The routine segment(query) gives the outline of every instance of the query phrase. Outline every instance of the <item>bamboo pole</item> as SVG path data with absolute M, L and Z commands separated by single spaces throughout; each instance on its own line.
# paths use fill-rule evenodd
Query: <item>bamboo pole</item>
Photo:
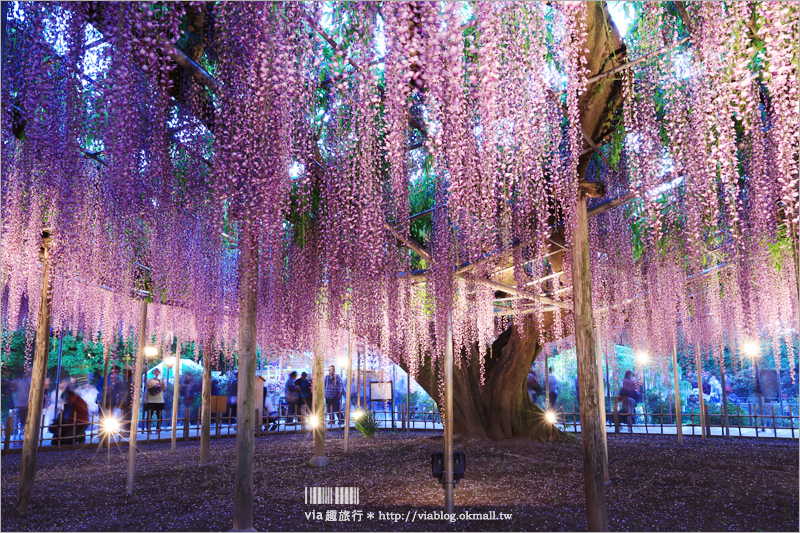
M 40 253 L 42 264 L 42 272 L 39 307 L 37 321 L 36 341 L 28 402 L 28 408 L 20 468 L 18 495 L 18 510 L 21 515 L 25 515 L 33 494 L 38 454 L 37 442 L 41 423 L 41 417 L 49 351 L 51 319 L 51 304 L 52 292 L 50 270 L 50 257 L 51 237 L 49 232 L 43 232 Z
M 212 386 L 211 371 L 212 353 L 214 349 L 214 343 L 213 339 L 208 339 L 203 350 L 203 373 L 201 405 L 201 417 L 200 448 L 199 465 L 202 467 L 210 464 L 211 417 L 211 390 Z
M 444 434 L 444 479 L 445 503 L 445 512 L 452 514 L 454 510 L 454 484 L 453 433 L 453 357 L 452 334 L 452 312 L 448 310 L 445 340 L 445 355 L 444 366 L 445 380 L 444 385 L 445 405 L 443 422 Z
M 608 443 L 607 438 L 606 415 L 605 393 L 603 375 L 603 352 L 602 337 L 598 332 L 597 337 L 597 362 L 598 384 L 598 392 L 599 408 L 602 418 L 602 434 L 604 446 L 604 458 L 603 462 L 604 476 L 604 480 L 606 484 L 610 483 L 610 476 L 608 458 Z
M 581 436 L 584 467 L 584 477 L 587 511 L 588 531 L 608 531 L 608 513 L 606 501 L 603 464 L 605 455 L 598 391 L 597 361 L 595 353 L 594 327 L 591 286 L 590 257 L 588 234 L 588 220 L 586 194 L 579 191 L 576 210 L 576 220 L 572 243 L 572 268 L 575 341 L 579 375 L 582 432 Z
M 135 366 L 133 392 L 134 394 L 131 417 L 127 479 L 126 490 L 127 494 L 132 494 L 133 490 L 137 440 L 142 383 L 142 378 L 144 362 L 144 352 L 146 336 L 146 324 L 148 303 L 147 299 L 143 299 L 141 305 L 141 312 L 139 329 L 138 334 L 138 348 Z
M 700 421 L 701 429 L 701 439 L 705 440 L 707 436 L 706 432 L 705 411 L 704 407 L 705 405 L 704 400 L 702 375 L 703 369 L 699 343 L 696 343 L 695 349 L 696 361 L 696 367 L 698 380 L 699 400 Z
M 177 435 L 178 405 L 180 401 L 179 386 L 180 381 L 181 359 L 181 343 L 180 338 L 176 338 L 176 343 L 175 368 L 173 382 L 173 400 L 171 442 L 171 451 L 175 451 L 176 447 Z
M 673 344 L 672 362 L 673 364 L 674 391 L 675 399 L 676 425 L 677 436 L 679 445 L 682 445 L 683 441 L 682 428 L 681 403 L 680 395 L 679 372 L 679 368 L 677 360 L 677 349 L 676 344 Z
M 234 477 L 234 505 L 233 528 L 240 531 L 251 530 L 253 522 L 253 477 L 255 430 L 255 407 L 256 338 L 259 263 L 258 238 L 251 224 L 246 222 L 240 240 L 239 310 L 238 355 L 237 423 L 236 444 L 236 465 Z

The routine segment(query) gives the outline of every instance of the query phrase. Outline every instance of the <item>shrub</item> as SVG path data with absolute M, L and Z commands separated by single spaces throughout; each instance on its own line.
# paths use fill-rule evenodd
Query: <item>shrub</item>
M 378 429 L 377 420 L 373 411 L 365 411 L 363 415 L 355 422 L 355 428 L 365 437 L 373 437 Z

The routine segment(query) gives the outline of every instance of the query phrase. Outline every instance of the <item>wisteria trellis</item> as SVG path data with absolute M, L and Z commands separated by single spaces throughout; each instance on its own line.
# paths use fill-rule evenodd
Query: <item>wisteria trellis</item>
M 182 3 L 17 3 L 9 14 L 2 100 L 2 293 L 4 330 L 25 327 L 32 341 L 40 279 L 38 252 L 42 226 L 53 227 L 53 326 L 126 335 L 138 324 L 136 295 L 147 293 L 154 301 L 147 325 L 158 343 L 174 337 L 215 343 L 231 354 L 236 341 L 237 244 L 244 224 L 257 234 L 259 258 L 258 345 L 274 354 L 311 349 L 322 334 L 327 354 L 344 343 L 343 331 L 351 327 L 360 344 L 417 370 L 424 354 L 439 359 L 447 313 L 452 310 L 456 343 L 488 342 L 514 317 L 545 313 L 539 300 L 517 299 L 509 314 L 486 285 L 496 265 L 510 257 L 519 288 L 551 273 L 546 239 L 562 221 L 569 244 L 579 178 L 577 168 L 582 146 L 578 95 L 586 88 L 585 3 L 479 2 L 466 14 L 461 3 L 332 3 L 352 31 L 346 48 L 326 41 L 319 26 L 325 10 L 319 3 L 189 3 L 191 9 L 206 9 L 205 48 L 198 60 L 216 75 L 215 94 L 175 67 L 164 48 L 189 32 Z M 619 342 L 650 350 L 664 367 L 676 341 L 721 356 L 725 347 L 758 336 L 771 340 L 776 359 L 783 340 L 793 360 L 798 310 L 796 256 L 798 209 L 798 5 L 790 2 L 737 3 L 689 2 L 692 41 L 624 72 L 625 99 L 619 125 L 622 142 L 617 169 L 593 159 L 588 178 L 605 182 L 612 197 L 634 192 L 636 199 L 590 220 L 596 326 L 607 346 Z M 420 152 L 431 159 L 436 207 L 425 275 L 410 276 L 416 260 L 395 238 L 409 233 L 411 169 Z M 636 37 L 628 43 L 628 59 L 649 54 L 677 39 L 684 27 L 664 3 L 645 3 Z M 533 286 L 567 302 L 570 275 Z M 568 340 L 570 317 L 558 314 L 548 338 Z M 466 261 L 480 262 L 469 278 L 457 276 L 455 267 Z M 410 150 L 411 139 L 422 135 L 421 147 Z

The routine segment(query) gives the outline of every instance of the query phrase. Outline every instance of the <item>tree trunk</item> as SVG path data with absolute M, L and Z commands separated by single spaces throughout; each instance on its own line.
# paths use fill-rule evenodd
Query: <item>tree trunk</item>
M 526 377 L 542 347 L 538 342 L 539 334 L 534 319 L 529 315 L 525 320 L 525 336 L 520 336 L 518 326 L 513 325 L 504 331 L 494 342 L 485 357 L 485 382 L 481 387 L 479 354 L 477 342 L 472 344 L 467 362 L 454 368 L 454 434 L 471 438 L 489 438 L 497 440 L 522 436 L 546 441 L 563 440 L 568 437 L 544 418 L 544 412 L 529 399 L 526 386 Z M 421 366 L 416 380 L 432 398 L 438 399 L 439 370 L 431 368 L 429 359 Z

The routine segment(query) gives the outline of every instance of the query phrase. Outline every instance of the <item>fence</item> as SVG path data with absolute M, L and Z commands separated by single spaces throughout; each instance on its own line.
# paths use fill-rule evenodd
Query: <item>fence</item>
M 800 420 L 797 406 L 789 404 L 782 412 L 780 406 L 776 414 L 776 404 L 765 404 L 759 413 L 758 404 L 736 404 L 728 403 L 728 413 L 709 412 L 709 405 L 705 404 L 705 416 L 701 417 L 699 408 L 689 404 L 689 411 L 681 411 L 682 434 L 702 436 L 701 418 L 705 418 L 705 435 L 710 436 L 722 436 L 768 438 L 795 438 L 796 432 L 800 437 Z M 672 405 L 668 405 L 666 413 L 661 404 L 657 413 L 647 412 L 646 404 L 640 404 L 632 415 L 619 408 L 625 402 L 618 397 L 609 402 L 612 406 L 611 411 L 606 413 L 606 426 L 610 425 L 615 433 L 621 433 L 626 427 L 629 433 L 635 433 L 673 435 L 677 434 L 677 417 Z M 573 402 L 569 411 L 562 405 L 559 411 L 558 423 L 565 431 L 580 432 L 580 413 Z
M 800 423 L 797 406 L 788 405 L 788 414 L 776 414 L 774 404 L 768 404 L 761 413 L 754 404 L 744 404 L 728 415 L 726 424 L 724 415 L 715 412 L 706 417 L 706 435 L 713 436 L 752 437 L 761 438 L 795 438 L 796 433 L 800 437 Z M 43 416 L 37 445 L 44 450 L 73 449 L 77 447 L 100 446 L 115 442 L 124 442 L 129 432 L 129 422 L 123 423 L 123 429 L 110 436 L 104 432 L 98 418 L 92 415 L 89 424 L 82 428 L 75 424 L 46 424 Z M 606 414 L 606 422 L 615 433 L 629 433 L 673 435 L 677 434 L 676 415 L 670 404 L 665 413 L 662 405 L 657 413 L 648 413 L 645 405 L 639 405 L 635 414 L 629 415 L 618 408 L 620 402 L 612 401 L 612 411 Z M 441 416 L 436 409 L 406 411 L 404 404 L 400 410 L 378 410 L 373 413 L 380 428 L 402 430 L 442 430 Z M 285 434 L 308 431 L 311 419 L 307 411 L 300 415 L 290 414 L 284 407 L 275 417 L 262 417 L 262 423 L 256 426 L 256 435 Z M 171 441 L 172 423 L 171 418 L 150 419 L 149 424 L 140 418 L 137 429 L 137 443 L 167 442 Z M 231 413 L 211 413 L 211 438 L 231 437 L 236 434 L 236 417 Z M 22 429 L 15 427 L 15 415 L 11 412 L 3 429 L 3 453 L 20 451 L 23 439 Z M 200 418 L 188 413 L 176 422 L 176 435 L 179 440 L 199 439 L 201 431 Z M 558 410 L 557 425 L 567 432 L 580 432 L 580 412 L 573 403 L 569 411 L 563 406 Z M 683 435 L 701 435 L 700 412 L 690 405 L 689 411 L 681 413 Z M 326 427 L 334 429 L 343 427 L 344 411 L 325 414 Z M 160 432 L 154 429 L 153 424 L 161 427 Z M 351 420 L 351 426 L 355 426 L 355 420 Z
M 75 423 L 63 424 L 59 420 L 47 425 L 43 414 L 39 432 L 38 445 L 41 450 L 73 449 L 94 446 L 103 446 L 112 442 L 126 442 L 130 432 L 130 420 L 122 422 L 120 429 L 111 433 L 104 432 L 100 419 L 94 415 L 90 416 L 89 424 L 82 426 Z M 400 429 L 429 430 L 442 429 L 441 418 L 437 410 L 416 410 L 412 408 L 408 417 L 404 405 L 400 411 L 372 411 L 380 429 Z M 279 433 L 295 433 L 309 431 L 311 415 L 306 412 L 300 415 L 289 414 L 288 409 L 282 408 L 276 417 L 262 417 L 262 423 L 256 427 L 256 436 Z M 137 428 L 137 444 L 171 441 L 172 418 L 151 418 L 149 423 L 140 418 Z M 23 443 L 23 429 L 15 427 L 15 414 L 12 410 L 6 420 L 2 433 L 3 453 L 20 451 Z M 211 413 L 211 438 L 217 438 L 236 435 L 236 416 L 232 413 Z M 176 436 L 178 440 L 199 439 L 202 430 L 200 416 L 191 416 L 188 411 L 185 416 L 176 420 Z M 344 410 L 333 413 L 326 413 L 325 419 L 327 427 L 334 429 L 344 426 L 338 421 L 344 418 Z M 351 420 L 351 427 L 355 426 L 355 420 Z M 332 415 L 335 422 L 329 421 Z M 261 414 L 257 411 L 257 420 Z

